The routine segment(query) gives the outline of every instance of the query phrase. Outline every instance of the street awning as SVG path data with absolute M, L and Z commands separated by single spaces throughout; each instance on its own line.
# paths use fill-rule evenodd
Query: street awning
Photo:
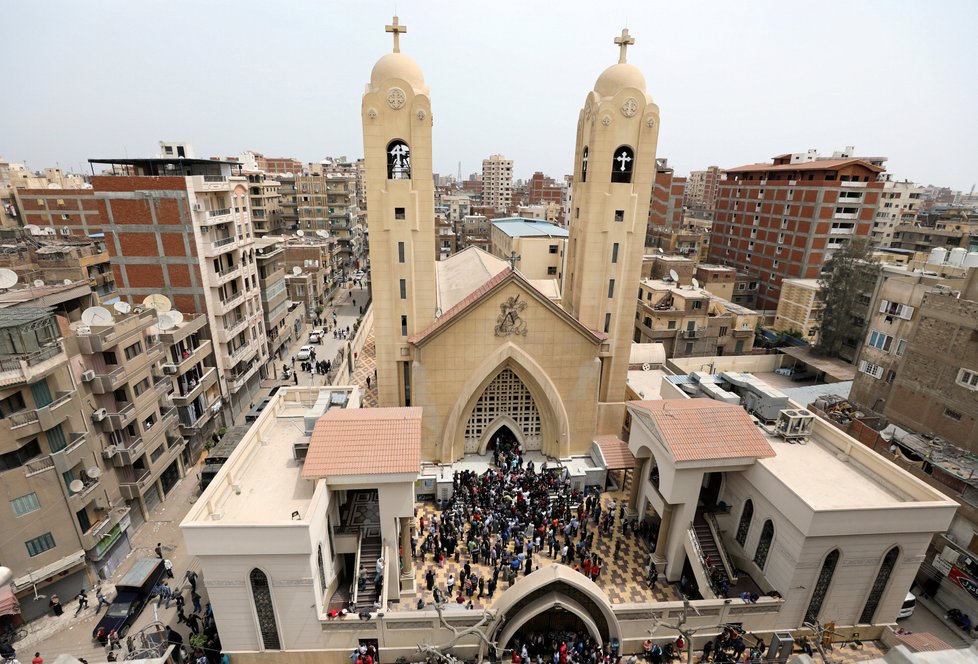
M 19 614 L 21 611 L 19 603 L 15 596 L 11 586 L 8 584 L 0 588 L 0 616 Z
M 14 579 L 13 585 L 16 590 L 20 591 L 42 582 L 57 574 L 71 569 L 85 563 L 85 550 L 79 550 L 77 552 L 27 574 Z
M 634 468 L 635 464 L 635 458 L 629 449 L 627 443 L 616 436 L 610 435 L 595 437 L 593 442 L 606 468 L 610 470 L 626 470 Z

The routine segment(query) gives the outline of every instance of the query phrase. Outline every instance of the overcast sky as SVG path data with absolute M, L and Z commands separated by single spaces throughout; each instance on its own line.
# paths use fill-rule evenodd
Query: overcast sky
M 681 174 L 713 164 L 726 167 L 765 161 L 775 154 L 817 148 L 823 155 L 853 144 L 859 154 L 889 156 L 888 169 L 898 178 L 968 190 L 978 179 L 978 2 L 870 0 L 676 2 L 604 0 L 398 1 L 397 12 L 410 31 L 401 38 L 402 50 L 419 61 L 431 90 L 434 122 L 434 166 L 441 174 L 478 171 L 484 157 L 498 152 L 514 160 L 517 178 L 539 170 L 558 177 L 571 171 L 578 111 L 601 70 L 618 61 L 613 40 L 625 23 L 636 40 L 628 60 L 642 69 L 662 114 L 658 152 Z M 56 164 L 75 170 L 89 157 L 153 156 L 159 139 L 191 141 L 198 156 L 235 155 L 246 149 L 313 162 L 329 155 L 361 156 L 360 99 L 374 61 L 391 49 L 391 37 L 383 32 L 396 3 L 368 0 L 287 2 L 202 0 L 157 2 L 127 0 L 90 2 L 4 2 L 5 101 L 0 112 L 0 155 L 35 169 Z

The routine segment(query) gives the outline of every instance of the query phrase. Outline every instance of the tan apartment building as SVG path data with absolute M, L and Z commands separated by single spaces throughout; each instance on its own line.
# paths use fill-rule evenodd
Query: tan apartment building
M 325 306 L 329 301 L 351 276 L 353 269 L 347 266 L 345 256 L 340 253 L 337 241 L 332 236 L 323 238 L 306 236 L 304 237 L 285 237 L 282 245 L 283 253 L 281 260 L 287 276 L 294 274 L 297 268 L 313 275 L 318 284 L 316 289 L 317 301 L 309 304 Z M 316 313 L 307 307 L 306 313 L 311 316 Z
M 438 260 L 443 260 L 457 252 L 457 238 L 453 224 L 444 214 L 436 213 L 435 218 L 435 230 L 436 256 Z
M 286 272 L 285 279 L 289 300 L 301 303 L 304 313 L 306 322 L 312 323 L 316 317 L 320 316 L 325 307 L 326 300 L 325 295 L 325 288 L 319 275 L 319 271 L 302 270 L 298 267 L 299 272 L 292 271 Z
M 284 246 L 284 238 L 267 237 L 256 241 L 256 254 L 265 325 L 269 341 L 270 356 L 274 359 L 283 360 L 288 354 L 289 346 L 293 340 L 297 339 L 303 322 L 305 309 L 302 304 L 289 299 L 286 281 L 286 270 Z
M 900 224 L 893 231 L 890 247 L 918 252 L 928 252 L 936 248 L 942 248 L 950 250 L 960 248 L 966 251 L 978 251 L 978 213 L 962 209 L 955 209 L 942 212 L 926 225 L 922 223 Z
M 813 345 L 817 343 L 824 305 L 820 297 L 821 287 L 817 279 L 785 279 L 783 283 L 775 317 L 773 329 L 778 332 L 799 332 L 802 339 Z
M 643 256 L 641 279 L 664 280 L 670 279 L 673 271 L 678 278 L 677 283 L 689 285 L 695 275 L 696 263 L 686 256 L 668 255 L 664 251 Z
M 490 235 L 490 253 L 504 260 L 511 261 L 527 279 L 556 279 L 560 284 L 563 274 L 563 263 L 567 240 L 569 233 L 567 229 L 548 222 L 522 218 L 504 218 L 492 220 Z
M 498 210 L 505 210 L 511 207 L 513 190 L 513 161 L 507 159 L 501 155 L 496 154 L 482 161 L 482 205 Z
M 752 351 L 758 316 L 756 312 L 715 296 L 705 289 L 679 285 L 674 281 L 643 279 L 640 283 L 633 341 L 637 343 L 662 343 L 667 358 L 697 356 L 738 355 Z
M 691 171 L 686 182 L 684 198 L 684 204 L 692 209 L 711 211 L 714 209 L 720 181 L 724 178 L 725 172 L 717 166 L 709 166 L 706 170 L 698 171 Z
M 884 182 L 884 189 L 880 196 L 879 205 L 874 217 L 870 237 L 875 246 L 882 247 L 890 247 L 892 240 L 893 234 L 898 226 L 911 225 L 915 222 L 919 211 L 923 196 L 924 189 L 910 182 L 888 181 Z
M 719 298 L 733 302 L 738 303 L 734 298 L 737 294 L 738 272 L 731 267 L 700 263 L 696 265 L 695 276 L 700 286 Z
M 18 274 L 24 284 L 32 285 L 39 280 L 47 284 L 59 284 L 69 281 L 73 283 L 87 283 L 101 301 L 112 301 L 117 298 L 117 290 L 108 252 L 104 240 L 71 235 L 39 234 L 33 235 L 23 229 L 3 229 L 0 234 L 0 267 L 11 269 Z
M 698 228 L 672 225 L 667 226 L 649 225 L 646 241 L 646 252 L 650 253 L 655 250 L 662 249 L 665 254 L 685 256 L 697 262 L 706 260 L 709 248 L 709 232 Z
M 474 246 L 489 251 L 490 239 L 491 222 L 487 216 L 480 214 L 473 214 L 464 216 L 460 223 L 456 225 L 459 251 Z
M 336 254 L 345 269 L 357 269 L 362 266 L 366 251 L 363 228 L 357 204 L 356 176 L 351 174 L 326 173 L 314 174 L 309 172 L 291 176 L 279 176 L 282 214 L 286 229 L 300 230 L 307 235 L 326 233 L 336 240 Z
M 259 172 L 245 173 L 248 180 L 249 201 L 251 208 L 252 225 L 256 238 L 269 234 L 276 234 L 281 232 L 283 228 L 280 206 L 281 196 L 279 192 L 280 183 L 269 175 Z

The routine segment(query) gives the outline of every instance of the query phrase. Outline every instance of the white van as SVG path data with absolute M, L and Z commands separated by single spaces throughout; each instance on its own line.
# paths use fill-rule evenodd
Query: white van
M 916 596 L 912 593 L 908 592 L 897 616 L 897 619 L 908 618 L 913 614 L 916 604 Z

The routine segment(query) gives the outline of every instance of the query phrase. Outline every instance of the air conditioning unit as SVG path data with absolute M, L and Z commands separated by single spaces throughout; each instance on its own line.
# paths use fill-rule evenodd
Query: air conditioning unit
M 108 511 L 110 506 L 109 502 L 105 496 L 98 496 L 95 500 L 95 509 L 101 511 Z
M 91 382 L 96 377 L 95 371 L 91 370 L 87 370 L 82 373 L 81 378 L 82 382 Z
M 102 454 L 103 458 L 107 460 L 112 458 L 117 452 L 118 448 L 114 445 L 110 445 L 102 450 Z
M 101 408 L 96 410 L 92 413 L 92 418 L 93 422 L 101 422 L 107 417 L 108 413 L 105 408 Z
M 196 211 L 201 211 L 203 210 L 203 206 L 199 203 L 195 203 L 193 206 L 193 210 Z
M 169 375 L 176 375 L 178 369 L 176 365 L 172 364 L 163 364 L 162 367 L 164 374 Z

